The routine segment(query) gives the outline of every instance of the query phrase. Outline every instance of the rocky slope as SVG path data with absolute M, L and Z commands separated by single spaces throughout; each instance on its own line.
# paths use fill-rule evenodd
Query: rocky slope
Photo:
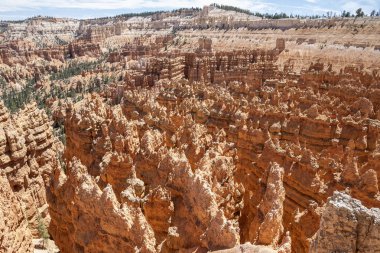
M 363 206 L 360 201 L 353 199 L 347 194 L 335 192 L 333 196 L 329 200 L 322 215 L 321 226 L 313 242 L 311 252 L 368 252 L 379 252 L 380 231 L 380 209 L 376 208 L 369 209 Z
M 368 206 L 379 206 L 378 191 L 378 171 L 375 166 L 378 143 L 377 99 L 373 95 L 376 91 L 376 74 L 355 77 L 355 69 L 349 67 L 337 74 L 317 63 L 298 75 L 278 69 L 273 62 L 277 59 L 278 49 L 243 54 L 234 61 L 224 63 L 228 58 L 219 58 L 220 66 L 211 64 L 218 55 L 195 55 L 191 59 L 196 62 L 205 62 L 204 66 L 185 60 L 184 75 L 196 64 L 198 77 L 179 80 L 161 79 L 153 87 L 141 84 L 137 89 L 126 80 L 120 104 L 108 105 L 102 97 L 92 95 L 74 105 L 69 103 L 63 113 L 67 138 L 66 158 L 84 165 L 83 169 L 96 185 L 97 198 L 101 197 L 101 190 L 111 191 L 117 201 L 116 206 L 135 206 L 140 213 L 139 217 L 153 229 L 145 232 L 154 250 L 168 251 L 198 248 L 205 251 L 232 247 L 241 242 L 251 242 L 281 249 L 282 241 L 291 243 L 293 252 L 308 252 L 313 235 L 318 231 L 323 205 L 335 190 L 348 191 Z M 62 235 L 69 228 L 61 228 L 62 224 L 77 227 L 72 214 L 86 212 L 80 202 L 72 207 L 77 211 L 61 212 L 52 203 L 53 223 L 53 235 Z M 358 101 L 336 90 L 353 90 L 350 80 L 356 80 L 356 86 L 375 85 L 370 95 L 371 88 L 363 89 Z M 76 196 L 63 197 L 58 186 L 51 201 L 61 206 L 60 200 L 84 199 Z M 62 249 L 69 243 L 85 249 L 86 242 L 76 240 L 77 236 L 69 236 L 68 242 L 61 242 Z M 232 73 L 241 71 L 243 66 L 249 71 L 244 80 L 235 80 Z M 57 185 L 72 184 L 70 176 L 56 176 Z M 213 73 L 231 77 L 219 84 L 212 81 Z M 124 238 L 133 245 L 140 245 L 130 237 L 136 233 L 130 232 Z M 95 243 L 100 235 L 95 232 L 88 240 Z M 106 93 L 110 102 L 119 93 Z M 211 235 L 224 234 L 222 243 Z M 153 198 L 157 189 L 162 191 L 160 199 Z M 85 213 L 91 219 L 100 215 Z M 99 220 L 101 230 L 106 225 Z M 254 60 L 257 54 L 261 55 L 260 60 Z M 102 236 L 108 236 L 109 232 L 102 232 Z
M 379 183 L 380 79 L 380 52 L 378 47 L 380 23 L 378 18 L 298 20 L 262 20 L 248 15 L 207 7 L 202 10 L 188 9 L 137 17 L 121 17 L 82 21 L 61 19 L 37 18 L 18 23 L 1 24 L 0 69 L 1 90 L 5 104 L 13 111 L 28 105 L 12 115 L 0 104 L 0 164 L 2 192 L 0 252 L 32 252 L 32 239 L 40 237 L 38 230 L 41 222 L 48 225 L 50 235 L 62 252 L 225 252 L 376 252 L 380 243 L 377 235 L 380 203 Z M 47 111 L 51 118 L 29 101 L 33 99 Z M 60 136 L 61 144 L 53 133 Z
M 57 168 L 57 151 L 59 148 L 55 138 L 47 116 L 44 111 L 37 109 L 35 104 L 30 105 L 16 115 L 10 115 L 1 103 L 0 106 L 0 148 L 1 152 L 0 159 L 0 179 L 1 183 L 0 208 L 0 215 L 1 219 L 0 228 L 0 252 L 33 252 L 32 238 L 39 235 L 38 227 L 43 226 L 48 226 L 50 221 L 46 199 L 45 189 L 50 183 L 50 174 L 54 168 Z
M 235 247 L 240 242 L 239 225 L 238 220 L 243 207 L 244 185 L 235 182 L 236 171 L 235 162 L 236 151 L 233 144 L 225 140 L 226 136 L 223 130 L 214 135 L 209 134 L 205 127 L 193 121 L 190 116 L 173 115 L 166 119 L 161 114 L 164 125 L 160 128 L 155 121 L 160 112 L 159 105 L 153 100 L 146 110 L 153 113 L 145 116 L 146 122 L 124 116 L 122 107 L 111 108 L 103 103 L 97 96 L 88 98 L 73 108 L 69 106 L 67 110 L 67 141 L 66 158 L 70 160 L 67 175 L 56 169 L 49 196 L 50 212 L 52 219 L 50 231 L 58 246 L 65 252 L 86 250 L 93 251 L 102 250 L 106 251 L 120 247 L 131 250 L 135 248 L 143 252 L 172 252 L 178 250 L 197 250 L 201 252 Z M 275 214 L 281 211 L 285 190 L 274 186 L 282 183 L 283 169 L 274 163 L 267 184 L 273 184 L 273 189 L 267 190 L 261 206 L 262 210 L 270 209 Z M 278 241 L 282 237 L 281 213 L 275 224 L 269 218 L 259 229 L 260 235 L 259 242 L 277 247 Z M 290 252 L 290 239 L 286 235 L 280 252 Z M 280 192 L 282 197 L 276 196 Z

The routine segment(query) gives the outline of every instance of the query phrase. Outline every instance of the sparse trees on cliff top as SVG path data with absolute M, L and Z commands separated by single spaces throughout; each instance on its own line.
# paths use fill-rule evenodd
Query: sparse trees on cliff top
M 356 17 L 363 17 L 364 15 L 364 10 L 363 12 L 362 8 L 360 8 L 356 10 Z

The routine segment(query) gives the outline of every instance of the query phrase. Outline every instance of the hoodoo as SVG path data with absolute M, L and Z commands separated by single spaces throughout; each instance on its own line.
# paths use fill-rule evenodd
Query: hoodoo
M 234 7 L 215 4 L 206 7 L 121 15 L 115 17 L 80 20 L 39 16 L 21 21 L 0 21 L 0 253 L 49 252 L 76 253 L 147 252 L 197 252 L 240 253 L 244 252 L 311 253 L 345 252 L 349 253 L 380 252 L 380 19 L 376 14 L 338 17 L 291 17 L 256 13 Z

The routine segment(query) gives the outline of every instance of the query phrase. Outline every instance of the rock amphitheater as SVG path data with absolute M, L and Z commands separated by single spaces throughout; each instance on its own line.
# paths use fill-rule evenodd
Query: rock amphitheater
M 201 253 L 205 252 L 234 253 L 252 252 L 371 253 L 380 251 L 380 17 L 267 20 L 206 5 L 203 9 L 186 9 L 143 16 L 80 20 L 37 17 L 20 22 L 0 22 L 0 81 L 3 100 L 0 104 L 0 253 L 52 252 L 73 253 L 156 252 Z

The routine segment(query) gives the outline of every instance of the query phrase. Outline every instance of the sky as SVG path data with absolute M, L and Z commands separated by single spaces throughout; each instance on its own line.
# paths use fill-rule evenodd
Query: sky
M 0 20 L 19 20 L 38 15 L 47 16 L 75 18 L 92 18 L 97 17 L 112 16 L 125 13 L 176 9 L 186 7 L 202 7 L 214 3 L 227 5 L 231 5 L 255 12 L 269 13 L 282 12 L 289 14 L 301 14 L 305 15 L 324 14 L 329 11 L 339 14 L 344 10 L 352 12 L 361 7 L 365 13 L 369 13 L 373 10 L 380 11 L 380 0 L 358 0 L 354 1 L 336 0 L 232 0 L 178 0 L 112 0 L 0 0 Z

